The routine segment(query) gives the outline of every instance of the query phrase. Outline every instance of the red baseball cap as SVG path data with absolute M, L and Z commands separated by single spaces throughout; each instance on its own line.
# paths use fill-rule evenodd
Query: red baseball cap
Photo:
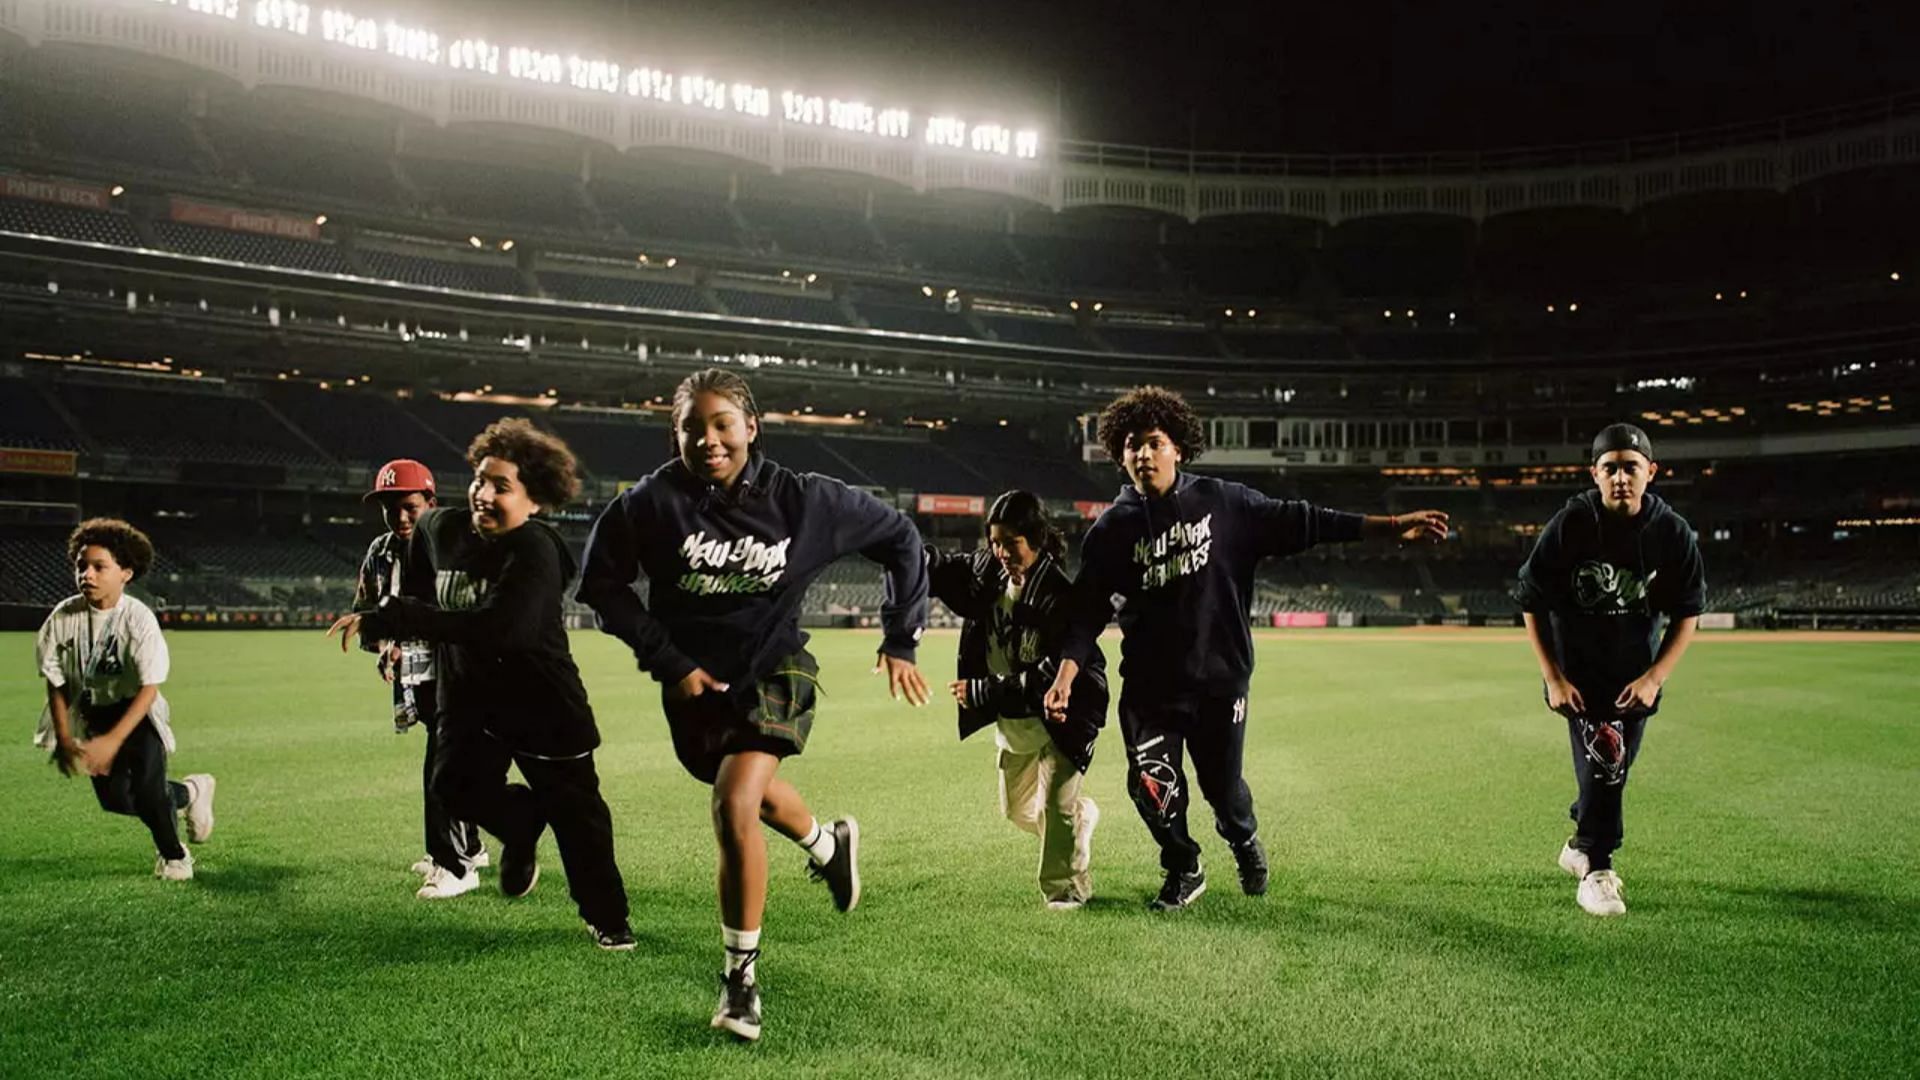
M 396 459 L 386 463 L 376 472 L 373 489 L 363 496 L 363 502 L 388 493 L 406 494 L 416 492 L 432 495 L 436 492 L 434 477 L 430 469 L 420 462 L 410 459 Z

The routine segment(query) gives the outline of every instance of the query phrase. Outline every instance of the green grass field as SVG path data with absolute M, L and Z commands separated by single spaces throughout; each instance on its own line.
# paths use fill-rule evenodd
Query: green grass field
M 368 657 L 342 657 L 317 633 L 173 633 L 176 774 L 209 770 L 220 778 L 218 827 L 185 886 L 152 879 L 150 843 L 136 820 L 102 814 L 84 781 L 64 781 L 27 742 L 43 691 L 31 674 L 29 634 L 0 635 L 9 664 L 0 697 L 10 728 L 0 781 L 12 798 L 0 822 L 0 1077 L 1070 1076 L 1299 1075 L 1913 1076 L 1920 1059 L 1920 643 L 1704 638 L 1669 687 L 1666 711 L 1651 726 L 1627 799 L 1626 918 L 1596 921 L 1575 907 L 1573 882 L 1554 866 L 1572 786 L 1563 722 L 1543 712 L 1526 644 L 1510 634 L 1315 633 L 1261 637 L 1246 764 L 1276 871 L 1270 896 L 1240 896 L 1223 845 L 1207 833 L 1213 887 L 1192 911 L 1161 917 L 1143 910 L 1160 879 L 1149 839 L 1125 797 L 1117 730 L 1108 729 L 1088 785 L 1106 813 L 1095 842 L 1096 903 L 1080 913 L 1046 913 L 1032 881 L 1037 841 L 997 818 L 991 735 L 957 743 L 951 706 L 899 707 L 868 672 L 874 638 L 849 632 L 815 636 L 828 692 L 812 748 L 785 769 L 822 816 L 851 812 L 863 823 L 863 904 L 841 917 L 802 872 L 803 855 L 777 836 L 762 972 L 768 1029 L 759 1046 L 739 1046 L 708 1028 L 720 951 L 706 794 L 673 760 L 654 692 L 610 638 L 578 633 L 574 644 L 607 739 L 598 763 L 616 822 L 640 949 L 625 955 L 594 950 L 567 899 L 550 837 L 541 850 L 550 873 L 529 899 L 507 902 L 492 887 L 437 905 L 415 900 L 420 736 L 394 737 Z M 954 636 L 933 635 L 922 655 L 929 677 L 950 677 Z

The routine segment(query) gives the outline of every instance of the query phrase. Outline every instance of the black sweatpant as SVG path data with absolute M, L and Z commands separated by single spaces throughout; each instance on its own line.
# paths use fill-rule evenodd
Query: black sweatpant
M 143 718 L 122 744 L 107 775 L 91 777 L 98 803 L 107 812 L 137 817 L 149 828 L 157 853 L 168 860 L 187 857 L 178 835 L 177 812 L 188 804 L 188 788 L 166 778 L 167 755 L 163 741 L 150 720 Z M 109 731 L 125 713 L 128 701 L 83 710 L 81 720 L 89 736 Z
M 439 721 L 436 712 L 435 684 L 430 680 L 412 688 L 420 726 L 425 730 L 425 752 L 422 774 L 425 847 L 429 857 L 436 865 L 462 877 L 471 872 L 473 862 L 483 849 L 478 827 L 470 821 L 458 819 L 448 812 L 442 799 L 434 793 L 432 781 L 437 750 Z
M 567 876 L 569 891 L 583 919 L 598 928 L 624 926 L 629 910 L 623 880 L 616 864 L 610 810 L 601 795 L 592 754 L 557 761 L 517 752 L 473 722 L 443 716 L 435 718 L 438 734 L 431 786 L 451 815 L 476 824 L 509 845 L 532 844 L 551 825 Z M 526 784 L 507 782 L 508 765 L 517 766 Z
M 1216 832 L 1231 845 L 1239 846 L 1254 838 L 1257 826 L 1251 793 L 1242 775 L 1246 706 L 1245 697 L 1215 698 L 1198 697 L 1169 702 L 1132 700 L 1123 693 L 1119 706 L 1119 717 L 1128 757 L 1128 789 L 1137 809 L 1161 850 L 1161 864 L 1164 870 L 1190 872 L 1199 865 L 1200 847 L 1190 834 L 1186 813 L 1189 797 L 1182 750 L 1189 754 L 1203 795 L 1214 812 Z
M 1615 783 L 1609 783 L 1606 772 L 1591 760 L 1586 750 L 1582 721 L 1569 718 L 1568 727 L 1578 794 L 1568 811 L 1576 827 L 1571 846 L 1587 855 L 1592 869 L 1610 869 L 1612 853 L 1620 847 L 1623 838 L 1622 801 L 1627 779 L 1637 754 L 1648 717 L 1644 715 L 1615 717 L 1596 715 L 1595 720 L 1619 719 L 1626 749 L 1626 764 Z

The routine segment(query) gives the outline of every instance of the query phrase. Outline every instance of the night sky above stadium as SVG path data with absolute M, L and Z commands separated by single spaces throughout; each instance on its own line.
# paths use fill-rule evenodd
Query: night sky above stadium
M 1539 145 L 1741 122 L 1920 88 L 1920 17 L 1914 4 L 1863 2 L 1708 4 L 1496 2 L 1171 3 L 1005 0 L 913 4 L 884 0 L 799 4 L 786 0 L 557 0 L 530 20 L 531 6 L 509 0 L 442 0 L 465 26 L 477 22 L 565 47 L 602 50 L 623 37 L 648 55 L 707 64 L 754 79 L 799 79 L 820 93 L 891 95 L 921 108 L 950 108 L 1071 137 L 1204 149 L 1394 151 Z

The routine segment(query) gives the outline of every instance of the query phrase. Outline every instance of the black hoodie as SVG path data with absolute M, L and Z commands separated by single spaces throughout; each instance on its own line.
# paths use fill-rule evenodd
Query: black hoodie
M 1061 653 L 1085 666 L 1093 654 L 1097 636 L 1110 617 L 1117 617 L 1123 633 L 1121 672 L 1124 698 L 1165 701 L 1194 694 L 1234 698 L 1245 694 L 1253 665 L 1250 619 L 1255 570 L 1260 558 L 1295 554 L 1319 543 L 1360 540 L 1363 515 L 1322 508 L 1303 501 L 1278 501 L 1239 483 L 1181 472 L 1167 495 L 1150 499 L 1129 484 L 1089 530 L 1082 542 L 1082 570 L 1076 584 L 1075 614 Z
M 591 752 L 601 741 L 589 702 L 569 649 L 562 608 L 565 587 L 576 565 L 557 529 L 536 518 L 497 538 L 477 534 L 466 509 L 436 508 L 420 516 L 405 563 L 403 596 L 383 596 L 377 609 L 363 616 L 362 638 L 431 641 L 436 645 L 439 714 L 454 725 L 476 724 L 516 751 L 547 758 L 573 758 Z
M 1589 490 L 1568 500 L 1542 530 L 1520 572 L 1515 597 L 1524 611 L 1551 621 L 1553 647 L 1561 670 L 1588 702 L 1612 703 L 1626 685 L 1643 675 L 1654 663 L 1666 619 L 1700 615 L 1705 603 L 1704 566 L 1694 529 L 1659 496 L 1646 492 L 1640 513 L 1629 519 L 1606 512 L 1599 491 Z
M 678 458 L 664 465 L 605 507 L 589 539 L 578 597 L 597 611 L 603 630 L 629 644 L 642 668 L 669 687 L 700 666 L 745 702 L 756 683 L 808 640 L 798 626 L 798 611 L 809 583 L 838 558 L 856 552 L 885 567 L 886 595 L 881 611 L 884 653 L 911 661 L 926 622 L 928 592 L 921 540 L 912 520 L 865 492 L 823 475 L 794 473 L 755 453 L 730 491 L 696 478 Z M 632 586 L 643 573 L 649 582 L 649 598 L 644 604 Z
M 1043 553 L 1027 573 L 1026 583 L 1012 609 L 1012 628 L 1022 645 L 1010 675 L 993 676 L 988 660 L 992 614 L 1008 588 L 1009 574 L 986 550 L 965 555 L 947 554 L 928 548 L 930 592 L 963 619 L 956 666 L 957 678 L 970 681 L 969 700 L 960 705 L 958 730 L 962 739 L 1002 718 L 1042 718 L 1044 696 L 1058 670 L 1058 651 L 1070 612 L 1073 588 L 1055 558 Z M 1084 774 L 1091 762 L 1094 742 L 1105 719 L 1109 699 L 1104 656 L 1096 645 L 1073 683 L 1066 722 L 1045 724 L 1051 742 Z

